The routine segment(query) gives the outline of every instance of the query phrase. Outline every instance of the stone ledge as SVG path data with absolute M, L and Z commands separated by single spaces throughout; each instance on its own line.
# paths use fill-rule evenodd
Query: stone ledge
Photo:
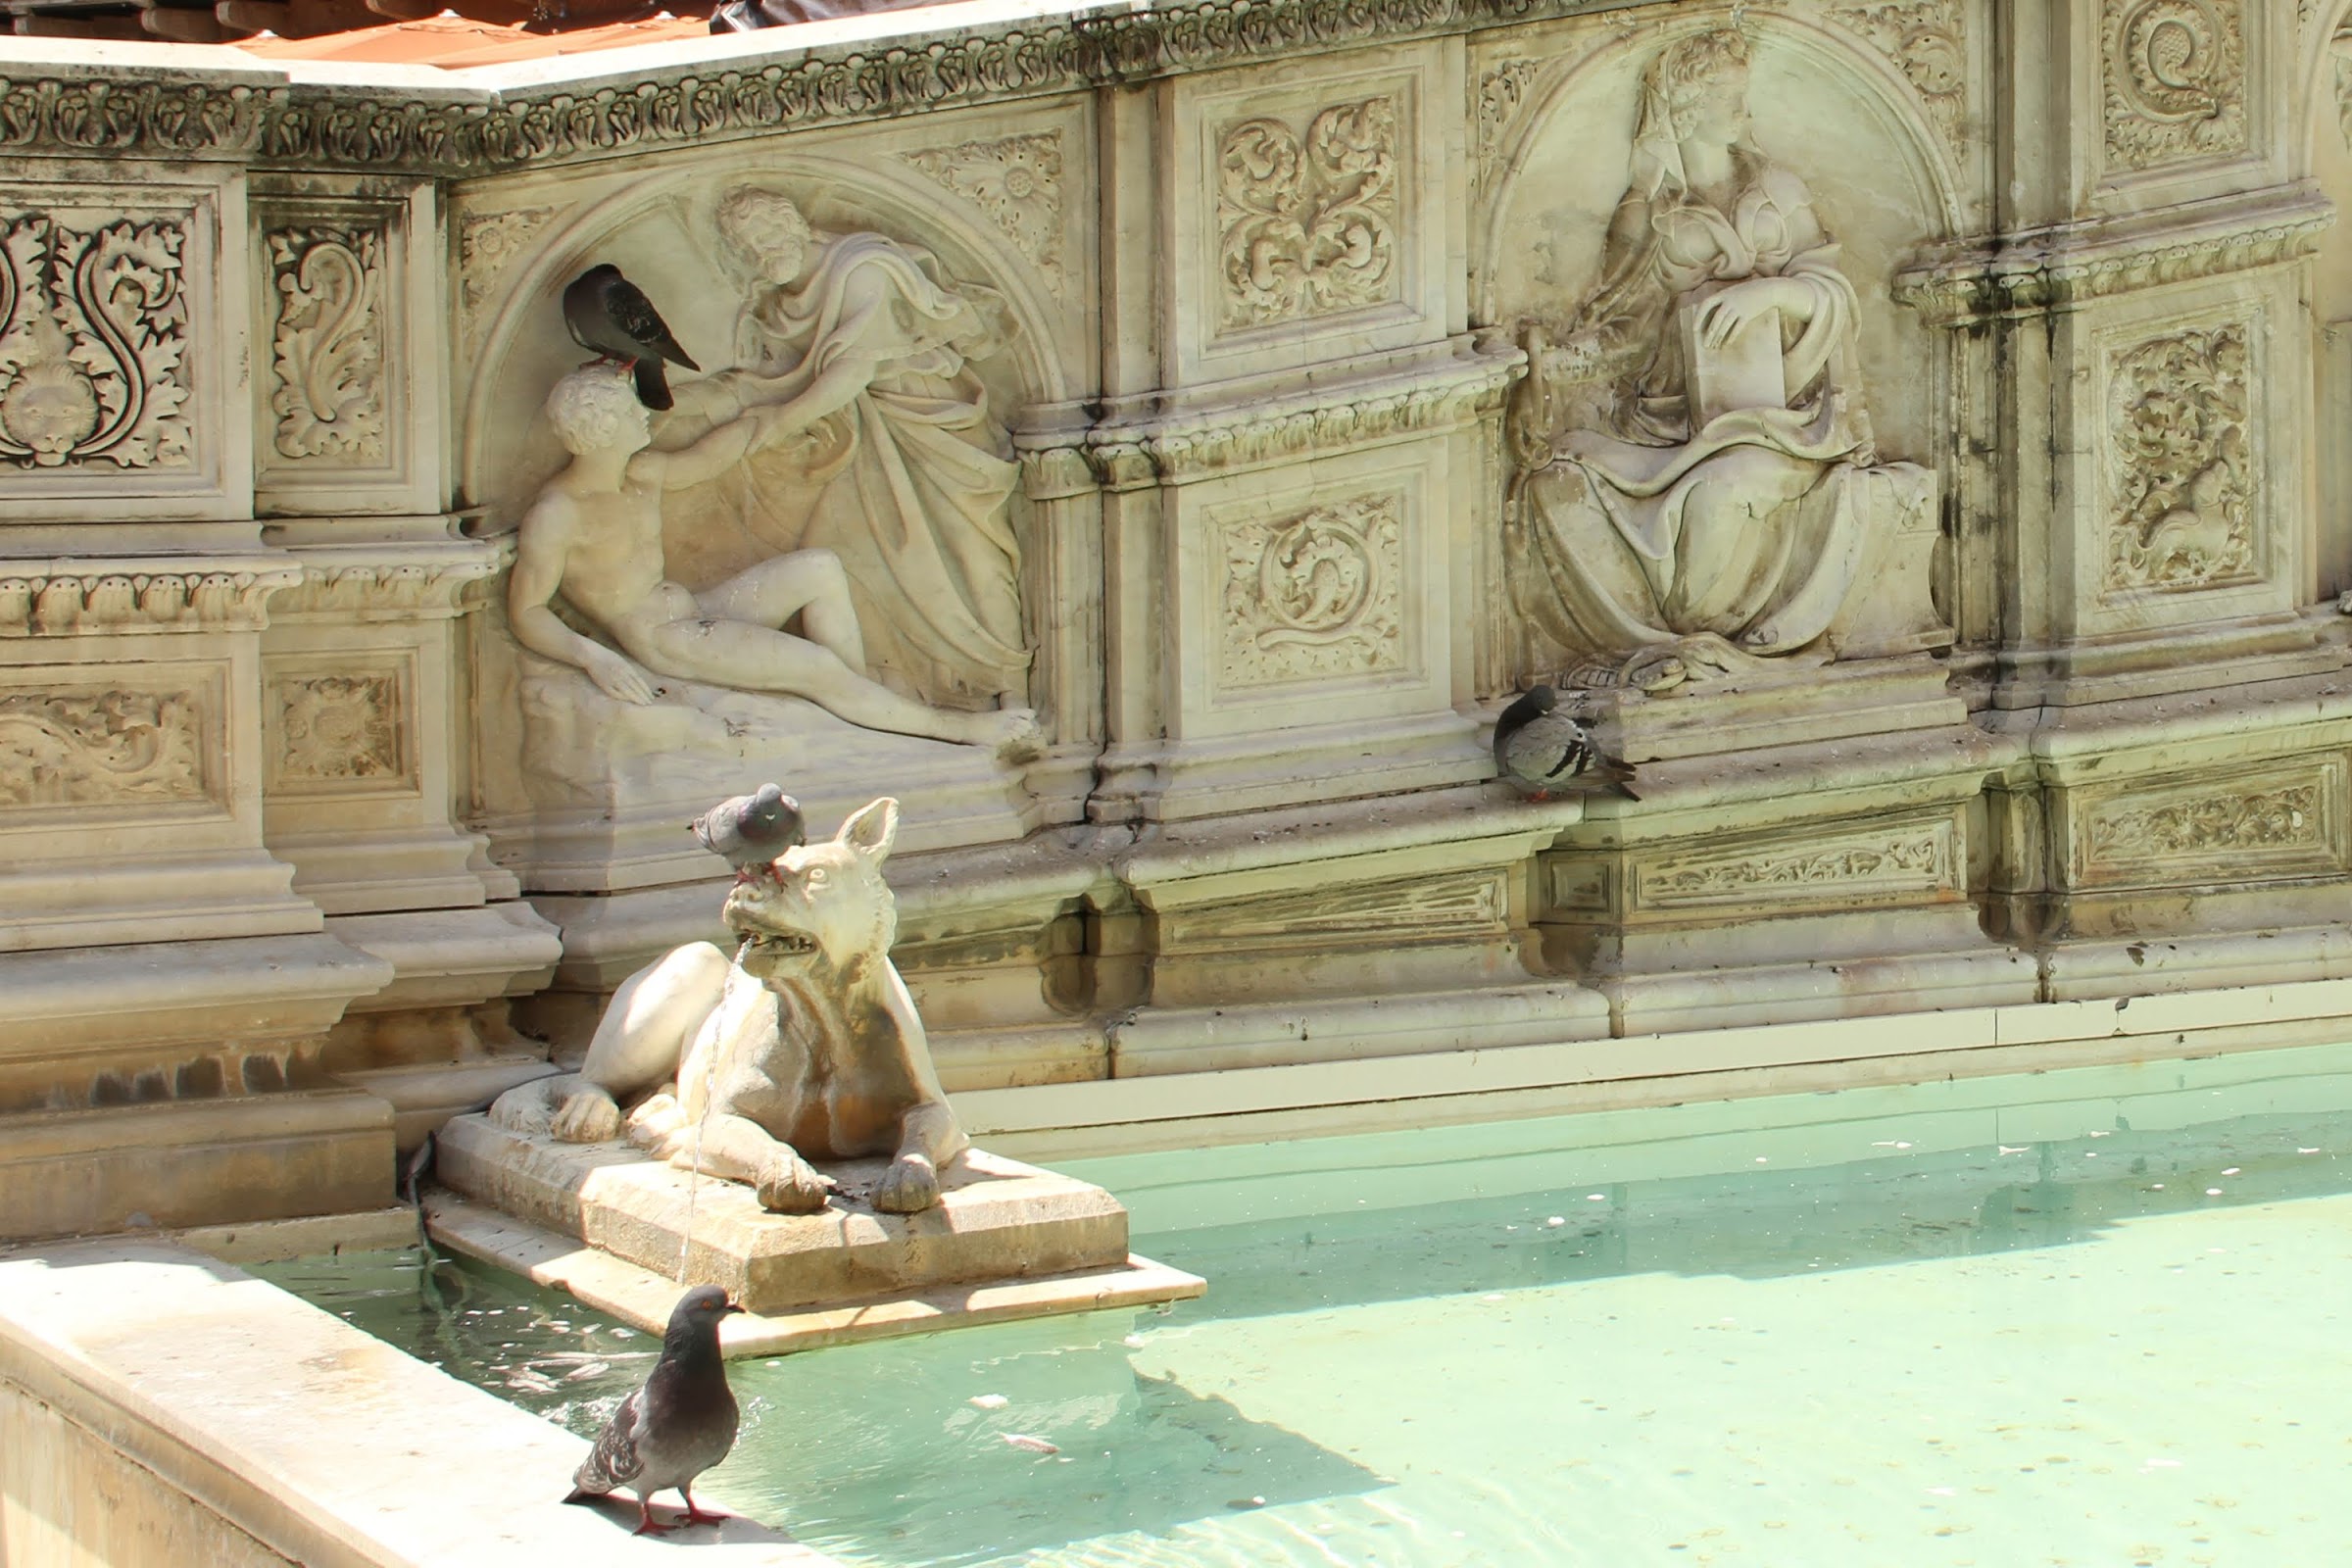
M 884 1298 L 763 1315 L 750 1312 L 731 1317 L 722 1325 L 722 1352 L 731 1358 L 773 1354 L 1039 1316 L 1153 1304 L 1200 1297 L 1206 1284 L 1199 1277 L 1131 1254 L 1116 1266 L 1015 1281 L 913 1292 Z M 514 1271 L 648 1331 L 659 1332 L 680 1290 L 675 1280 L 442 1192 L 427 1200 L 427 1224 L 435 1241 L 469 1256 Z

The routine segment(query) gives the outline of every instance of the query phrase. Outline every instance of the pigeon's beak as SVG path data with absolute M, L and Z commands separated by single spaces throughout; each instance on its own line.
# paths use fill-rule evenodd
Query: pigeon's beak
M 721 1311 L 722 1315 L 728 1314 L 741 1313 L 747 1309 L 740 1304 L 732 1300 L 727 1300 L 722 1306 Z

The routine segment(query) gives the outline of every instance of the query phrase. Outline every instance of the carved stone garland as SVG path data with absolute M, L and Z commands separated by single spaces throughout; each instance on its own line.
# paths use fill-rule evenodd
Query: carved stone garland
M 185 369 L 189 316 L 181 269 L 186 227 L 172 218 L 126 219 L 84 230 L 42 213 L 26 213 L 0 225 L 0 457 L 26 467 L 61 468 L 103 460 L 122 468 L 174 467 L 191 464 Z
M 2110 433 L 2113 497 L 2106 578 L 2108 592 L 2200 589 L 2253 577 L 2258 476 L 2253 449 L 2248 325 L 2239 323 L 2185 329 L 2150 340 L 2117 356 L 2112 363 Z
M 1055 130 L 901 153 L 900 158 L 938 183 L 978 207 L 1031 262 L 1052 272 L 1061 266 L 1061 181 L 1063 163 L 1060 132 Z
M 277 384 L 271 396 L 276 450 L 288 459 L 339 458 L 363 465 L 385 461 L 387 427 L 383 379 L 384 334 L 381 301 L 383 264 L 382 235 L 377 229 L 306 227 L 280 230 L 269 235 L 270 267 L 278 304 L 273 349 Z
M 1351 311 L 1397 297 L 1396 155 L 1396 118 L 1394 101 L 1383 95 L 1326 109 L 1312 117 L 1303 137 L 1282 120 L 1257 116 L 1230 126 L 1220 140 L 1218 200 L 1219 257 L 1224 288 L 1218 319 L 1226 330 L 1243 329 Z
M 1322 677 L 1383 672 L 1403 667 L 1401 526 L 1394 497 L 1358 498 L 1273 521 L 1238 519 L 1225 524 L 1224 649 L 1220 677 L 1228 687 L 1248 687 Z
M 2249 146 L 2245 72 L 2244 0 L 2104 0 L 2105 141 L 2109 161 L 2126 169 L 2139 169 L 2191 158 L 2244 151 Z

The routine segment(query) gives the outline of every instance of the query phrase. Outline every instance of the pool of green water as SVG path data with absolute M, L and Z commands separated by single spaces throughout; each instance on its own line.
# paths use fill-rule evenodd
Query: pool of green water
M 2186 1564 L 2285 1568 L 2352 1563 L 2352 1047 L 1126 1157 L 1064 1165 L 1131 1202 L 1138 1250 L 1207 1277 L 1209 1296 L 1167 1311 L 1098 1313 L 734 1364 L 747 1418 L 739 1447 L 697 1495 L 759 1516 L 853 1565 L 1389 1565 L 1393 1568 L 1749 1564 L 1772 1568 Z M 559 1297 L 468 1265 L 408 1251 L 274 1264 L 259 1271 L 392 1343 L 587 1435 L 648 1368 L 656 1343 Z

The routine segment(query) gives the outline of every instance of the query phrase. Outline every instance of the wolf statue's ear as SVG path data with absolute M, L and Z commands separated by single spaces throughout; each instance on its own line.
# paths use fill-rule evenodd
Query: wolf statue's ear
M 895 840 L 899 821 L 899 804 L 894 798 L 884 797 L 874 801 L 850 816 L 839 831 L 836 839 L 878 860 L 887 856 Z

